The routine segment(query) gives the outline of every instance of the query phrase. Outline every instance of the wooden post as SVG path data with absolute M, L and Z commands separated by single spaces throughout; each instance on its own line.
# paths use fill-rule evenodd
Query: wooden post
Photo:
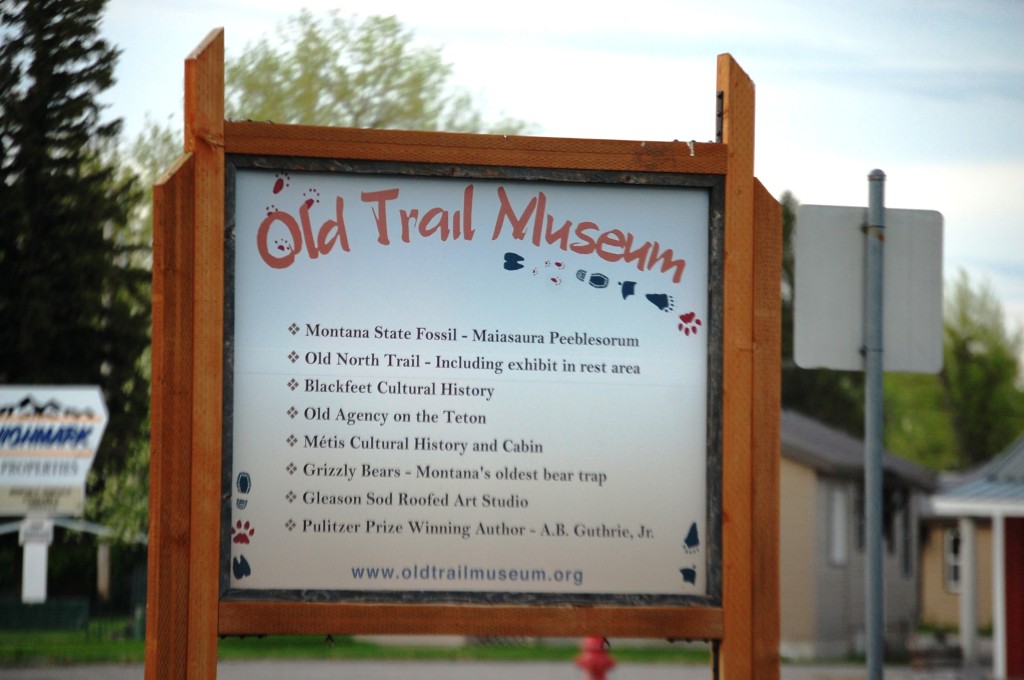
M 191 473 L 192 499 L 191 526 L 205 529 L 192 531 L 190 543 L 188 653 L 188 678 L 216 678 L 220 556 L 219 532 L 208 530 L 220 523 L 224 280 L 224 30 L 214 30 L 185 62 L 185 149 L 193 154 L 197 180 L 195 184 L 194 225 L 195 229 L 193 295 L 194 304 L 192 468 Z
M 183 156 L 154 186 L 153 302 L 150 490 L 146 657 L 145 677 L 151 680 L 184 678 L 187 643 L 191 488 L 192 374 L 192 254 L 193 246 L 192 207 L 194 191 L 192 156 Z
M 149 569 L 146 658 L 147 679 L 216 678 L 217 618 L 219 571 L 219 532 L 193 528 L 220 526 L 221 396 L 223 325 L 224 158 L 223 149 L 223 32 L 215 30 L 185 62 L 185 154 L 154 188 L 153 355 Z
M 752 608 L 753 631 L 752 656 L 756 679 L 778 680 L 780 672 L 779 646 L 780 642 L 780 474 L 781 454 L 780 431 L 781 373 L 781 286 L 783 249 L 781 204 L 755 179 L 754 287 L 755 313 L 753 324 L 753 355 L 752 454 L 753 493 L 752 498 L 752 573 L 753 577 Z
M 723 600 L 725 632 L 721 648 L 721 671 L 724 679 L 778 678 L 778 494 L 780 327 L 778 272 L 781 268 L 781 217 L 777 205 L 754 179 L 754 85 L 730 55 L 724 54 L 718 58 L 718 88 L 722 98 L 721 141 L 729 147 L 726 179 L 723 383 Z

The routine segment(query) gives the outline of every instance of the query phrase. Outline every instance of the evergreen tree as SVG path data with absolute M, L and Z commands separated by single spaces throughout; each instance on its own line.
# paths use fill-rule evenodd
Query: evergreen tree
M 2 0 L 0 8 L 0 280 L 0 382 L 15 384 L 100 384 L 111 418 L 94 466 L 100 477 L 120 469 L 145 446 L 148 411 L 148 380 L 141 360 L 149 342 L 149 273 L 146 268 L 147 246 L 128 228 L 128 216 L 140 198 L 135 180 L 119 170 L 113 154 L 121 121 L 103 121 L 97 96 L 112 85 L 118 52 L 97 35 L 105 0 Z
M 1008 330 L 1002 306 L 988 285 L 984 283 L 974 286 L 963 270 L 947 291 L 944 314 L 944 364 L 940 377 L 952 421 L 957 447 L 958 460 L 960 467 L 972 467 L 993 457 L 1024 431 L 1024 389 L 1021 385 L 1020 357 L 1024 339 L 1020 330 Z

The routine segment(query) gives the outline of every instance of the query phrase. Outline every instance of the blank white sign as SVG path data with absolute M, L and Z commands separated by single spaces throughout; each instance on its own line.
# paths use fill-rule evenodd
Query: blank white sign
M 866 208 L 811 205 L 800 206 L 793 238 L 795 263 L 794 320 L 794 358 L 799 367 L 863 371 L 865 263 L 865 240 Z M 937 373 L 942 368 L 942 215 L 936 211 L 885 209 L 885 225 L 883 289 L 883 366 L 886 371 L 922 373 Z

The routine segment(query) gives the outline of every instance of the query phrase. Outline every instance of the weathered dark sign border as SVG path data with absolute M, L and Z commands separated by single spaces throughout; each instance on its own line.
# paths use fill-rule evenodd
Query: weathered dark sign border
M 221 599 L 237 601 L 395 603 L 442 603 L 543 604 L 651 606 L 721 606 L 721 436 L 722 325 L 724 246 L 724 179 L 722 175 L 637 172 L 587 171 L 559 169 L 480 166 L 245 155 L 230 155 L 226 157 L 225 187 L 223 437 L 220 585 Z M 705 190 L 708 195 L 708 317 L 706 325 L 708 337 L 706 451 L 706 517 L 707 595 L 624 594 L 449 591 L 377 591 L 293 589 L 289 590 L 230 588 L 231 556 L 233 419 L 234 325 L 235 283 L 233 279 L 236 211 L 235 174 L 238 169 L 440 178 L 628 186 L 650 186 Z

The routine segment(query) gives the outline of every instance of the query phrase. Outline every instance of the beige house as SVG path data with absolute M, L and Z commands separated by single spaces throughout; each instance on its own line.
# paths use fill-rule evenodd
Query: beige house
M 929 516 L 922 517 L 921 571 L 921 624 L 940 631 L 953 631 L 959 627 L 959 616 L 961 580 L 961 542 L 959 522 L 957 518 Z M 975 616 L 978 628 L 990 631 L 992 624 L 992 525 L 989 519 L 978 519 L 975 526 L 976 611 Z
M 992 639 L 992 678 L 1024 678 L 1024 435 L 995 458 L 958 478 L 949 479 L 923 506 L 923 536 L 921 595 L 923 603 L 922 620 L 937 627 L 955 629 L 965 667 L 979 664 L 979 630 L 990 630 Z
M 863 507 L 864 445 L 860 440 L 793 411 L 783 411 L 781 421 L 782 456 L 780 478 L 781 655 L 786 659 L 836 658 L 864 652 L 866 562 Z M 924 468 L 886 453 L 883 458 L 884 494 L 886 646 L 901 650 L 918 624 L 920 612 L 918 580 L 919 553 L 917 504 L 935 488 L 935 476 Z

